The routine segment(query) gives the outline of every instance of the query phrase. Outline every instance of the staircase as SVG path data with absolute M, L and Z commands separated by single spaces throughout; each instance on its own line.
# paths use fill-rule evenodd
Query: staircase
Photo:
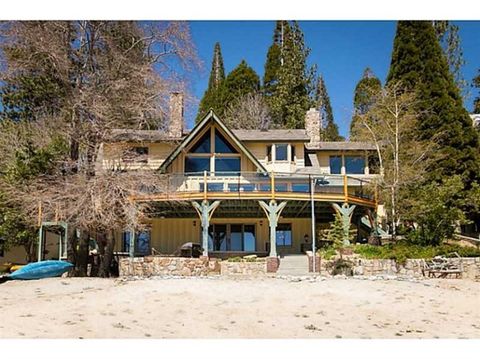
M 276 274 L 286 276 L 306 276 L 311 274 L 308 271 L 308 257 L 304 254 L 294 254 L 290 255 L 286 255 L 280 259 L 280 264 L 278 270 Z

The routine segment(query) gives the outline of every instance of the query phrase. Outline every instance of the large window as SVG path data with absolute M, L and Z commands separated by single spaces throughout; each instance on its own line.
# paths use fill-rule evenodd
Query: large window
M 256 245 L 255 228 L 255 224 L 213 224 L 209 226 L 208 234 L 209 232 L 209 250 L 214 251 L 236 251 L 240 252 L 245 251 L 255 251 Z
M 135 237 L 135 244 L 134 248 L 135 250 L 135 254 L 146 255 L 150 254 L 150 231 L 143 231 L 141 232 L 136 232 Z M 129 252 L 130 246 L 131 232 L 127 231 L 122 233 L 123 248 L 125 252 Z
M 365 158 L 361 156 L 345 156 L 345 163 L 346 173 L 349 174 L 364 174 L 365 162 Z
M 186 157 L 185 164 L 185 172 L 190 173 L 201 172 L 206 171 L 210 171 L 210 158 L 208 157 Z
M 288 159 L 288 148 L 287 144 L 277 144 L 276 147 L 276 156 L 275 160 L 278 161 L 287 161 Z
M 267 146 L 267 162 L 283 162 L 288 161 L 295 162 L 295 146 L 286 144 L 275 144 Z M 275 149 L 275 154 L 273 157 L 273 149 Z
M 278 224 L 276 230 L 276 242 L 277 246 L 292 246 L 292 229 L 291 224 L 287 224 L 283 223 L 282 224 Z
M 218 129 L 211 126 L 189 150 L 185 158 L 185 173 L 194 173 L 206 171 L 215 173 L 215 175 L 236 175 L 240 173 L 241 169 L 241 156 L 234 146 L 228 142 Z
M 333 174 L 341 174 L 342 161 L 342 157 L 340 156 L 330 156 L 330 173 Z

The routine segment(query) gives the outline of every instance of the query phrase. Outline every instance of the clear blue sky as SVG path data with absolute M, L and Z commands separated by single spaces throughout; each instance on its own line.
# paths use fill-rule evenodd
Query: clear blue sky
M 392 21 L 300 21 L 300 25 L 304 33 L 307 46 L 311 48 L 309 64 L 317 64 L 319 74 L 323 74 L 331 100 L 335 119 L 342 135 L 347 135 L 351 116 L 354 89 L 365 68 L 370 67 L 383 82 L 387 76 L 395 31 L 396 23 Z M 271 44 L 275 21 L 190 21 L 192 35 L 200 57 L 204 63 L 204 71 L 192 78 L 192 88 L 195 96 L 200 100 L 207 86 L 214 43 L 220 41 L 226 73 L 230 72 L 243 58 L 262 78 L 267 50 Z M 459 27 L 466 64 L 463 69 L 464 77 L 470 81 L 480 66 L 480 21 L 472 22 L 455 22 Z M 472 95 L 466 105 L 469 111 L 472 107 Z M 194 114 L 190 113 L 187 117 L 191 127 Z

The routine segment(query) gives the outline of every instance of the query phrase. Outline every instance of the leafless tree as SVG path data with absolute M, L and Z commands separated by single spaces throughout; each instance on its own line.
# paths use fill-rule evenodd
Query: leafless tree
M 142 129 L 162 129 L 168 114 L 168 97 L 172 90 L 185 90 L 189 71 L 198 69 L 200 65 L 187 23 L 181 22 L 55 21 L 41 21 L 21 22 L 4 22 L 1 29 L 2 71 L 1 80 L 6 84 L 18 84 L 22 78 L 47 78 L 55 94 L 34 103 L 34 107 L 30 108 L 31 118 L 17 122 L 5 122 L 10 134 L 0 141 L 0 168 L 8 167 L 14 159 L 15 153 L 12 149 L 29 142 L 39 149 L 45 148 L 57 137 L 66 143 L 67 151 L 56 157 L 51 173 L 39 175 L 20 184 L 2 183 L 10 198 L 34 221 L 40 202 L 45 217 L 52 219 L 57 212 L 85 234 L 80 240 L 79 247 L 88 249 L 88 233 L 102 233 L 111 238 L 113 229 L 141 228 L 145 204 L 140 205 L 128 200 L 141 183 L 143 189 L 158 187 L 162 182 L 154 172 L 141 169 L 134 172 L 106 169 L 98 165 L 102 145 L 110 136 L 111 130 L 119 128 Z M 81 262 L 80 274 L 85 275 L 86 252 L 76 254 L 76 243 L 72 242 L 70 247 L 76 260 Z
M 230 128 L 239 129 L 256 129 L 265 130 L 269 128 L 271 124 L 271 120 L 270 111 L 262 95 L 258 93 L 252 93 L 240 98 L 230 104 L 226 110 L 224 121 Z
M 390 211 L 393 235 L 396 235 L 402 212 L 400 203 L 401 197 L 408 187 L 420 182 L 424 177 L 429 163 L 433 160 L 439 134 L 428 141 L 419 141 L 416 129 L 420 114 L 416 109 L 418 100 L 413 92 L 405 91 L 399 82 L 384 88 L 381 93 L 376 95 L 376 101 L 367 113 L 360 115 L 355 130 L 358 134 L 358 139 L 373 142 L 376 148 L 379 162 L 380 175 L 376 183 L 383 190 L 381 193 Z

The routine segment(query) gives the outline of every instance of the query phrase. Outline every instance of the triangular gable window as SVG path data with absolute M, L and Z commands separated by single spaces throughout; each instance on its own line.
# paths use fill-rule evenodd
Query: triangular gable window
M 211 151 L 210 131 L 206 131 L 206 132 L 191 149 L 189 152 L 194 153 L 210 153 Z
M 215 130 L 215 153 L 230 153 L 237 154 L 238 152 L 225 138 L 218 130 Z

